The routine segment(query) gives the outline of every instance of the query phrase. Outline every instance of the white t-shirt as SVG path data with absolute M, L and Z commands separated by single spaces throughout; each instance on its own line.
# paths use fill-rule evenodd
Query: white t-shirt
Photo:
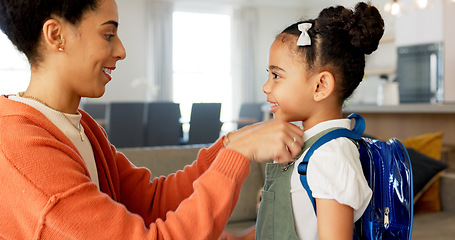
M 10 95 L 8 98 L 12 100 L 24 103 L 38 110 L 44 115 L 66 135 L 72 142 L 75 146 L 82 157 L 85 163 L 90 176 L 93 183 L 95 183 L 99 190 L 99 182 L 96 164 L 94 156 L 92 147 L 88 138 L 84 132 L 82 125 L 80 126 L 83 134 L 83 141 L 81 141 L 80 133 L 76 126 L 79 126 L 82 116 L 80 113 L 74 114 L 68 114 L 57 111 L 35 100 L 27 98 L 20 97 L 18 93 L 18 95 Z
M 372 192 L 364 176 L 359 158 L 359 153 L 356 145 L 349 138 L 337 138 L 323 145 L 316 150 L 310 158 L 307 170 L 307 180 L 314 198 L 329 199 L 333 199 L 342 204 L 350 206 L 354 209 L 354 222 L 360 218 L 367 207 L 372 196 Z M 300 239 L 309 240 L 318 239 L 317 220 L 314 210 L 306 191 L 301 184 L 297 166 L 303 159 L 306 152 L 296 162 L 291 178 L 291 199 L 296 231 Z M 305 141 L 318 133 L 327 129 L 335 127 L 351 128 L 351 121 L 347 119 L 341 119 L 337 120 L 332 120 L 320 123 L 303 133 Z

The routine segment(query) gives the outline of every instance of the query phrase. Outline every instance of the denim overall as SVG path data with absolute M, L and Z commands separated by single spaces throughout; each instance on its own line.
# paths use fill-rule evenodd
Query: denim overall
M 291 177 L 294 167 L 294 161 L 286 166 L 279 163 L 268 163 L 266 166 L 266 175 L 264 188 L 261 192 L 261 200 L 256 225 L 256 234 L 255 239 L 260 240 L 298 240 L 299 238 L 296 232 L 291 201 L 290 188 Z M 328 129 L 317 134 L 306 141 L 300 154 L 294 159 L 297 160 L 313 143 L 327 132 L 334 129 Z

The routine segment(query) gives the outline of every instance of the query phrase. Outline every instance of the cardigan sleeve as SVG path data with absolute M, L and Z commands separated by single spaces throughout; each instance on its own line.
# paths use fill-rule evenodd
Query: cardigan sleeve
M 221 138 L 208 149 L 204 148 L 200 150 L 196 161 L 191 165 L 166 177 L 162 176 L 154 178 L 150 181 L 151 175 L 150 170 L 143 168 L 137 168 L 130 163 L 122 153 L 116 153 L 120 181 L 121 203 L 125 205 L 129 210 L 142 216 L 147 224 L 154 222 L 157 218 L 166 219 L 166 214 L 170 211 L 175 211 L 182 201 L 188 198 L 194 191 L 193 185 L 196 180 L 209 169 L 217 156 L 220 152 L 225 151 Z M 219 160 L 222 161 L 230 161 L 232 157 L 230 154 L 229 159 Z M 231 176 L 237 179 L 238 176 Z M 230 168 L 236 166 L 226 166 Z
M 52 196 L 42 212 L 40 228 L 41 239 L 65 239 L 69 236 L 79 239 L 121 239 L 125 238 L 136 239 L 216 239 L 221 233 L 237 201 L 242 181 L 248 173 L 242 169 L 246 169 L 248 162 L 236 152 L 229 150 L 222 150 L 208 170 L 193 183 L 194 191 L 190 196 L 181 202 L 175 211 L 169 211 L 165 214 L 165 218 L 158 218 L 150 224 L 144 224 L 143 218 L 136 214 L 131 213 L 124 205 L 115 202 L 106 195 L 100 193 L 93 184 L 85 183 L 58 195 Z M 228 163 L 236 165 L 242 170 L 231 170 Z M 164 190 L 157 188 L 155 195 L 166 194 Z M 158 185 L 163 184 L 158 180 L 151 185 Z
M 223 229 L 237 201 L 241 185 L 249 172 L 249 161 L 237 152 L 223 148 L 204 150 L 200 153 L 196 165 L 190 168 L 188 173 L 181 172 L 167 178 L 156 179 L 146 185 L 139 187 L 137 191 L 143 191 L 143 198 L 149 198 L 150 206 L 147 210 L 155 217 L 146 220 L 138 214 L 132 212 L 123 204 L 115 201 L 108 195 L 99 191 L 90 179 L 79 154 L 75 151 L 70 142 L 60 131 L 45 121 L 34 122 L 20 116 L 0 116 L 0 126 L 4 126 L 0 134 L 0 167 L 2 168 L 0 190 L 1 221 L 6 224 L 0 224 L 1 236 L 7 239 L 188 239 L 216 239 Z M 130 174 L 134 175 L 138 184 L 145 181 L 147 173 L 132 168 L 126 159 L 119 160 L 117 168 L 127 167 L 126 172 L 120 172 L 121 180 Z M 215 150 L 217 156 L 212 159 L 211 150 Z M 180 186 L 187 179 L 196 179 Z M 137 177 L 142 174 L 146 176 Z

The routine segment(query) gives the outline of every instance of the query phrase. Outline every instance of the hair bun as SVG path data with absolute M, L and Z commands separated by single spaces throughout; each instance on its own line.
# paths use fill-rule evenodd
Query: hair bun
M 353 21 L 346 22 L 345 29 L 349 26 L 350 27 L 349 34 L 350 41 L 353 46 L 357 48 L 362 49 L 365 54 L 370 54 L 377 49 L 380 40 L 383 35 L 384 31 L 384 22 L 377 8 L 371 5 L 361 2 L 355 6 L 355 11 L 353 17 Z

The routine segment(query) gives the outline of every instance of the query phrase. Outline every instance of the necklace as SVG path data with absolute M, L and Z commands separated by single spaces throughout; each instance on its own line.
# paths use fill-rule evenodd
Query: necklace
M 83 132 L 82 127 L 80 121 L 77 126 L 73 124 L 70 120 L 64 113 L 57 110 L 49 106 L 48 104 L 41 100 L 35 97 L 31 96 L 26 96 L 22 95 L 21 97 L 26 98 L 28 98 L 36 101 L 46 106 L 47 107 L 52 109 L 62 114 L 65 119 L 77 130 L 78 130 L 81 140 L 82 141 L 84 141 Z

